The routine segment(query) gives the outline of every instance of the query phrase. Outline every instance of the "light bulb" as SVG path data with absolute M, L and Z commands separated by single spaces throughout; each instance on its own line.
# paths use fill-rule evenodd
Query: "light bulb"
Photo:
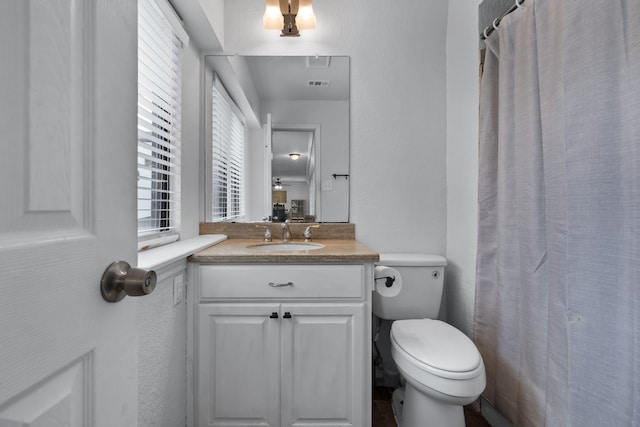
M 280 9 L 280 5 L 278 0 L 267 0 L 265 12 L 263 18 L 263 24 L 265 29 L 270 29 L 281 30 L 284 24 L 284 19 Z
M 299 30 L 314 29 L 316 26 L 316 19 L 313 10 L 311 0 L 300 0 L 299 5 L 298 12 L 296 18 L 296 24 Z

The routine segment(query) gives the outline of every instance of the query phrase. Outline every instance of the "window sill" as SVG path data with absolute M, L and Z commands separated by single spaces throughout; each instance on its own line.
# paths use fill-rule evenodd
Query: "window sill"
M 198 251 L 218 243 L 227 239 L 227 235 L 217 234 L 211 234 L 207 235 L 202 235 L 189 239 L 178 241 L 173 243 L 139 252 L 138 255 L 137 266 L 141 268 L 154 269 L 160 269 L 166 267 L 175 262 L 184 259 L 189 256 Z

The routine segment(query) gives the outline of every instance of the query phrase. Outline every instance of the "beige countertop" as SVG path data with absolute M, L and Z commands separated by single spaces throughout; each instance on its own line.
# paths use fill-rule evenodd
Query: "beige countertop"
M 231 238 L 198 252 L 189 257 L 189 261 L 201 263 L 289 263 L 293 264 L 306 263 L 361 263 L 378 262 L 379 254 L 373 251 L 365 245 L 353 239 L 314 239 L 312 243 L 324 246 L 314 250 L 282 251 L 275 251 L 271 252 L 253 249 L 249 246 L 265 243 L 258 239 L 235 239 Z M 294 239 L 291 243 L 301 243 L 301 240 Z M 274 244 L 280 243 L 278 239 L 274 239 Z

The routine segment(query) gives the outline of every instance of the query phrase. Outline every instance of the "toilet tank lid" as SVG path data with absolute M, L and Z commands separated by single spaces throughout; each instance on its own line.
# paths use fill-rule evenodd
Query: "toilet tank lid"
M 395 254 L 380 254 L 378 264 L 392 267 L 394 266 L 437 267 L 443 267 L 447 265 L 447 260 L 443 257 L 438 255 L 422 254 L 393 253 Z

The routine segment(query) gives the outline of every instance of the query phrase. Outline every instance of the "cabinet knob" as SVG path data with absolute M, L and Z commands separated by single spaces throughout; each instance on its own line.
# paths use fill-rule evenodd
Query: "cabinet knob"
M 272 313 L 269 317 L 273 319 L 277 319 L 278 317 L 278 313 L 276 312 L 272 312 Z
M 283 318 L 289 319 L 292 318 L 291 313 L 289 312 L 285 312 L 283 316 Z

